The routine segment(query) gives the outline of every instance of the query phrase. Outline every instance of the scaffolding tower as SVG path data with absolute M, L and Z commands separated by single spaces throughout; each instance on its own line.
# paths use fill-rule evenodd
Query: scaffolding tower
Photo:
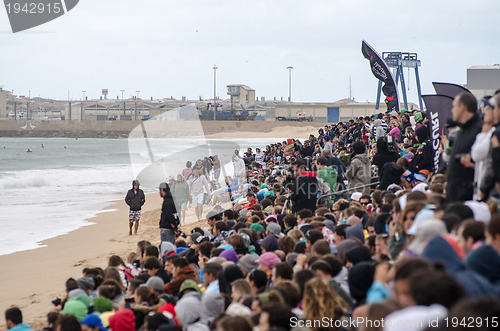
M 389 68 L 396 68 L 395 78 L 396 89 L 398 87 L 398 83 L 401 82 L 401 87 L 405 109 L 409 110 L 408 109 L 408 104 L 406 90 L 406 85 L 404 76 L 403 72 L 403 68 L 413 68 L 415 71 L 415 76 L 418 95 L 420 110 L 423 110 L 423 106 L 420 83 L 418 67 L 420 67 L 422 63 L 418 59 L 417 53 L 401 52 L 383 52 L 382 57 L 385 62 Z M 382 81 L 379 80 L 378 87 L 376 103 L 376 109 L 379 109 L 381 93 L 382 89 Z

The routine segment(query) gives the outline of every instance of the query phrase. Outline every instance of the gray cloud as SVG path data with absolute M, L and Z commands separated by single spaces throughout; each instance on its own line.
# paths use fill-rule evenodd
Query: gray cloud
M 242 83 L 252 86 L 258 96 L 287 98 L 288 90 L 287 65 L 294 65 L 292 98 L 297 101 L 332 101 L 349 96 L 348 82 L 351 75 L 353 95 L 360 101 L 375 100 L 377 82 L 370 72 L 368 62 L 360 55 L 361 40 L 365 39 L 380 52 L 392 50 L 417 52 L 422 60 L 421 76 L 423 93 L 433 93 L 431 81 L 447 81 L 465 84 L 467 67 L 478 64 L 493 64 L 498 62 L 499 47 L 497 43 L 500 2 L 491 0 L 477 2 L 442 0 L 405 1 L 263 0 L 246 1 L 210 0 L 174 0 L 112 1 L 85 0 L 64 16 L 32 30 L 16 34 L 0 33 L 3 50 L 0 54 L 0 85 L 19 93 L 61 98 L 66 98 L 68 89 L 74 99 L 80 98 L 82 89 L 90 96 L 98 97 L 102 88 L 109 88 L 111 98 L 121 95 L 120 90 L 125 88 L 127 97 L 139 90 L 142 98 L 175 96 L 197 99 L 199 95 L 209 99 L 213 92 L 213 63 L 218 65 L 218 96 L 226 97 L 226 84 Z M 0 10 L 0 31 L 10 31 L 5 11 Z M 410 100 L 417 101 L 413 71 L 410 75 Z M 45 31 L 54 33 L 32 33 Z

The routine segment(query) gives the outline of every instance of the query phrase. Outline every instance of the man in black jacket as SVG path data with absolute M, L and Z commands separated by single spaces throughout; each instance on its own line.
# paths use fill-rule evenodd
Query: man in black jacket
M 132 188 L 127 193 L 125 200 L 126 204 L 130 207 L 129 216 L 129 235 L 132 235 L 132 229 L 135 222 L 135 234 L 137 234 L 141 213 L 141 209 L 145 201 L 145 196 L 143 191 L 139 187 L 140 183 L 136 179 L 132 183 Z
M 292 212 L 295 213 L 303 209 L 308 209 L 315 213 L 317 197 L 319 190 L 319 185 L 316 176 L 316 172 L 308 172 L 304 160 L 298 160 L 293 163 L 293 170 L 296 178 L 294 184 L 291 188 L 292 193 L 290 197 L 292 202 Z
M 161 183 L 159 187 L 159 192 L 163 200 L 159 225 L 160 229 L 161 237 L 162 242 L 166 241 L 174 243 L 176 238 L 176 231 L 179 224 L 179 220 L 176 208 L 169 185 L 166 183 Z
M 481 132 L 482 124 L 477 112 L 477 102 L 475 97 L 471 93 L 463 92 L 454 99 L 452 112 L 454 122 L 459 123 L 460 129 L 456 137 L 452 144 L 448 164 L 446 195 L 446 201 L 449 202 L 470 200 L 473 198 L 474 166 L 473 160 L 471 160 L 470 151 L 477 134 Z

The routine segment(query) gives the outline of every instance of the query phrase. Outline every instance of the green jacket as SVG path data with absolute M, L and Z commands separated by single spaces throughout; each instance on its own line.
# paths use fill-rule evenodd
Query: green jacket
M 323 169 L 317 171 L 317 177 L 318 177 L 327 183 L 328 187 L 330 188 L 330 192 L 332 193 L 336 191 L 337 182 L 338 174 L 336 169 L 328 167 L 321 168 Z M 332 200 L 336 198 L 333 194 L 331 197 Z

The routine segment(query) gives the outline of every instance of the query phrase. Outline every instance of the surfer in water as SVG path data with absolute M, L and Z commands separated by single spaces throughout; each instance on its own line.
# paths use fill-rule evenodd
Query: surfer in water
M 27 151 L 28 153 L 32 152 L 28 147 Z

